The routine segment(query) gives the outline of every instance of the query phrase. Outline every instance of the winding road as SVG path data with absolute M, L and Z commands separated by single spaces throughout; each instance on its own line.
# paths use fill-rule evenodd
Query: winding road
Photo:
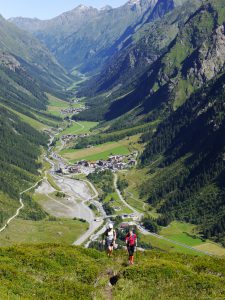
M 133 211 L 134 214 L 140 219 L 142 218 L 143 214 L 139 212 L 127 203 L 124 199 L 119 189 L 118 188 L 117 184 L 118 180 L 118 176 L 115 172 L 114 175 L 114 187 L 116 191 L 117 195 L 118 194 L 120 201 L 132 211 Z
M 85 247 L 88 247 L 91 241 L 96 241 L 99 237 L 106 229 L 106 225 L 103 225 L 104 219 L 111 218 L 105 212 L 100 202 L 96 200 L 99 197 L 98 192 L 92 183 L 87 180 L 75 180 L 68 176 L 60 176 L 55 174 L 55 170 L 57 169 L 56 163 L 60 165 L 65 165 L 65 163 L 61 157 L 52 152 L 51 144 L 54 138 L 52 135 L 48 147 L 48 153 L 56 160 L 54 161 L 49 159 L 46 154 L 45 160 L 51 164 L 51 169 L 49 170 L 49 174 L 63 193 L 70 197 L 70 201 L 73 201 L 73 206 L 68 205 L 57 200 L 46 194 L 49 198 L 68 209 L 72 212 L 74 217 L 86 220 L 89 224 L 89 229 L 77 240 L 72 245 L 80 245 L 85 243 Z M 136 223 L 137 227 L 143 235 L 151 235 L 157 238 L 183 247 L 198 252 L 208 255 L 214 255 L 212 254 L 172 240 L 154 233 L 150 232 L 144 228 L 138 223 Z M 22 196 L 25 193 L 37 187 L 42 181 L 47 180 L 46 173 L 44 178 L 40 180 L 31 187 L 19 193 L 19 198 L 20 206 L 14 215 L 8 219 L 5 225 L 0 229 L 0 233 L 4 231 L 7 227 L 19 214 L 24 207 Z M 118 179 L 118 175 L 114 172 L 114 187 L 118 195 L 121 202 L 132 211 L 134 216 L 141 220 L 143 214 L 139 212 L 125 201 L 117 185 Z M 89 203 L 92 203 L 97 208 L 101 215 L 101 219 L 96 220 L 94 213 L 89 207 Z M 90 188 L 94 192 L 90 193 Z M 82 125 L 76 122 L 76 123 L 82 126 Z

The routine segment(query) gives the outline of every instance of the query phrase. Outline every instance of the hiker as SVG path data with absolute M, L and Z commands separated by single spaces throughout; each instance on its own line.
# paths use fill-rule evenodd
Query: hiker
M 127 248 L 127 249 L 129 256 L 129 262 L 132 266 L 134 263 L 134 255 L 135 249 L 137 246 L 137 236 L 133 231 L 131 228 L 126 236 L 125 240 Z
M 106 246 L 107 254 L 109 258 L 112 254 L 116 239 L 116 232 L 113 228 L 113 224 L 110 223 L 108 226 L 108 227 L 104 234 L 104 238 L 103 242 Z

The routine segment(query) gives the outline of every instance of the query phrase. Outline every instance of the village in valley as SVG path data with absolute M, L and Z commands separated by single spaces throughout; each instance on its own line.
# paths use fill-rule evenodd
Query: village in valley
M 71 107 L 66 108 L 61 110 L 61 114 L 66 116 L 67 115 L 76 115 L 84 110 L 86 108 L 82 107 L 76 108 L 71 106 Z
M 70 105 L 71 106 L 61 109 L 61 111 L 60 112 L 62 116 L 76 115 L 83 111 L 87 108 L 86 106 L 82 104 L 81 106 L 80 103 L 79 100 L 75 99 Z M 80 105 L 80 106 L 76 107 L 73 106 L 78 104 L 79 105 Z
M 135 152 L 128 155 L 116 155 L 108 156 L 110 157 L 106 160 L 99 160 L 95 162 L 90 162 L 86 160 L 81 160 L 72 165 L 66 166 L 65 164 L 59 168 L 58 173 L 67 174 L 83 174 L 87 175 L 96 171 L 97 170 L 102 171 L 106 170 L 110 170 L 114 172 L 121 170 L 129 169 L 136 165 L 137 162 L 136 157 L 137 156 L 136 152 Z

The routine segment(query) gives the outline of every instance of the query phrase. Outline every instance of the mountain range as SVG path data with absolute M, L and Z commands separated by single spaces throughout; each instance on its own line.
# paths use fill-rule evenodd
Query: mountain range
M 17 128 L 21 124 L 14 114 L 17 112 L 43 122 L 43 115 L 51 124 L 55 119 L 45 111 L 48 103 L 46 93 L 62 96 L 69 100 L 75 97 L 84 97 L 88 109 L 73 117 L 76 120 L 99 121 L 103 139 L 111 132 L 120 136 L 123 129 L 136 131 L 141 127 L 141 142 L 145 149 L 139 159 L 139 168 L 148 168 L 148 177 L 140 180 L 139 193 L 141 197 L 146 198 L 160 216 L 157 221 L 159 225 L 166 225 L 175 219 L 196 224 L 204 237 L 212 238 L 224 244 L 225 220 L 224 191 L 224 155 L 225 151 L 224 136 L 225 113 L 224 109 L 225 35 L 225 8 L 223 0 L 130 0 L 124 5 L 115 9 L 108 7 L 100 10 L 81 5 L 72 10 L 50 20 L 15 18 L 6 21 L 1 16 L 0 43 L 0 103 L 3 108 L 13 121 L 8 123 L 4 120 L 3 126 L 11 138 L 23 144 L 23 139 L 17 136 L 27 136 L 29 152 L 35 147 L 36 151 L 30 162 L 37 168 L 33 160 L 40 154 L 39 149 L 46 140 L 46 136 L 31 128 L 24 128 L 21 133 Z M 22 168 L 24 172 L 30 172 L 30 178 L 36 175 L 33 168 L 22 167 L 21 156 L 15 163 L 11 153 L 9 158 L 0 159 L 3 163 Z M 87 80 L 78 85 L 78 90 L 69 89 L 76 75 L 81 73 L 85 74 Z M 2 130 L 2 139 L 6 139 L 6 134 Z M 9 148 L 6 143 L 1 152 Z M 90 145 L 92 141 L 88 139 L 86 145 Z M 31 140 L 34 134 L 38 139 Z
M 134 1 L 130 0 L 124 6 L 114 9 L 109 7 L 99 10 L 92 7 L 81 5 L 70 11 L 50 20 L 42 21 L 37 19 L 19 18 L 9 20 L 21 28 L 30 32 L 46 45 L 56 57 L 61 64 L 69 70 L 76 68 L 83 72 L 96 72 L 109 57 L 120 49 L 125 42 L 135 31 L 146 23 L 158 18 L 162 15 L 174 8 L 175 4 L 174 0 L 148 0 Z

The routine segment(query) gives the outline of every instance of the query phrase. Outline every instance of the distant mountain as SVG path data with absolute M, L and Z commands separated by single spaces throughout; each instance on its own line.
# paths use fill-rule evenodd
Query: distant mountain
M 129 94 L 122 96 L 119 100 L 112 103 L 106 118 L 114 118 L 124 114 L 133 109 L 138 107 L 137 113 L 149 117 L 155 115 L 169 113 L 185 103 L 186 99 L 196 90 L 206 84 L 211 79 L 224 71 L 224 37 L 222 25 L 224 21 L 223 8 L 220 2 L 208 1 L 192 15 L 180 30 L 177 36 L 168 47 L 168 50 L 157 60 L 156 60 L 144 74 L 134 82 L 133 88 Z
M 176 36 L 179 30 L 185 23 L 192 13 L 200 6 L 201 2 L 200 1 L 186 0 L 181 5 L 177 5 L 174 1 L 159 1 L 155 9 L 153 15 L 157 11 L 162 12 L 157 15 L 156 20 L 146 21 L 139 26 L 133 34 L 123 43 L 121 48 L 111 57 L 107 60 L 100 73 L 96 77 L 92 78 L 89 83 L 85 82 L 82 88 L 80 88 L 80 94 L 88 96 L 102 92 L 105 92 L 116 87 L 121 90 L 125 90 L 129 89 L 129 85 L 133 86 L 133 82 L 148 70 L 155 60 L 166 51 L 169 44 Z
M 136 109 L 136 115 L 142 112 L 142 119 L 150 111 L 156 107 L 147 107 L 149 97 L 154 96 L 152 91 L 150 94 L 150 87 L 149 78 L 156 79 L 157 71 L 163 57 L 167 55 L 171 46 L 179 32 L 183 28 L 190 17 L 200 6 L 200 1 L 192 0 L 188 0 L 176 6 L 162 17 L 151 22 L 143 24 L 127 41 L 118 53 L 109 58 L 99 74 L 83 84 L 79 89 L 78 96 L 87 96 L 90 109 L 90 115 L 88 111 L 83 112 L 80 116 L 82 118 L 96 117 L 97 120 L 111 120 L 127 113 L 133 109 Z M 133 122 L 140 121 L 140 117 L 136 119 L 132 118 Z
M 45 110 L 47 103 L 47 98 L 44 92 L 51 92 L 55 94 L 61 93 L 72 81 L 66 74 L 65 70 L 62 68 L 50 52 L 36 39 L 5 20 L 4 18 L 0 17 L 0 83 L 0 102 L 26 114 L 32 114 L 32 109 L 39 110 Z
M 51 20 L 43 21 L 37 19 L 17 18 L 10 19 L 10 21 L 19 27 L 32 33 L 42 41 L 51 51 L 62 65 L 71 70 L 75 67 L 80 69 L 83 72 L 95 71 L 99 69 L 103 62 L 120 48 L 123 41 L 129 37 L 134 32 L 136 27 L 143 23 L 157 18 L 169 10 L 173 8 L 173 0 L 144 0 L 136 1 L 130 0 L 124 5 L 118 8 L 114 9 L 109 8 L 98 10 L 92 7 L 87 7 L 83 5 L 78 6 L 73 10 L 65 13 Z
M 50 90 L 61 90 L 63 86 L 65 86 L 68 84 L 69 78 L 66 74 L 65 70 L 61 67 L 57 61 L 47 48 L 36 39 L 29 34 L 24 31 L 19 29 L 15 26 L 0 16 L 0 51 L 5 53 L 9 53 L 28 71 L 30 75 L 36 78 L 42 85 L 45 89 Z

